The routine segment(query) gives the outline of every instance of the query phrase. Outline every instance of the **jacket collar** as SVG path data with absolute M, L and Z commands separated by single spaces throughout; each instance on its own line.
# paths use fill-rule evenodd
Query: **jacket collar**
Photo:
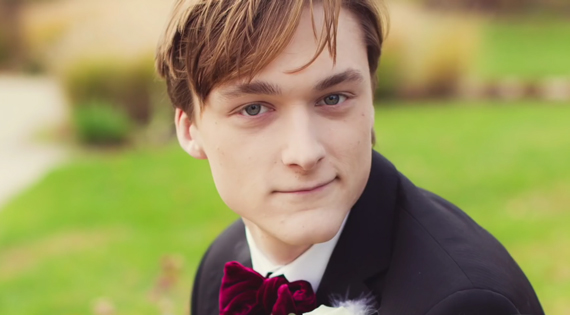
M 244 266 L 249 268 L 253 268 L 252 263 L 251 254 L 245 233 L 245 226 L 242 220 L 239 220 L 239 224 L 242 226 L 243 232 L 243 236 L 238 239 L 234 247 L 234 255 L 233 253 L 234 260 L 240 263 Z
M 367 296 L 379 297 L 380 292 L 376 292 L 368 285 L 369 281 L 377 279 L 387 270 L 390 261 L 395 209 L 398 190 L 398 173 L 393 165 L 377 152 L 373 151 L 370 175 L 366 186 L 361 196 L 351 210 L 343 231 L 330 259 L 317 292 L 318 304 L 330 304 L 330 297 L 337 297 L 343 299 L 355 299 Z M 376 300 L 378 306 L 380 301 Z

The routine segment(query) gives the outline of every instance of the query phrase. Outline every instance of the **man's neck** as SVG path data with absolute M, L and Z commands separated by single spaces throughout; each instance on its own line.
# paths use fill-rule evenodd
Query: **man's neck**
M 259 250 L 265 255 L 270 262 L 276 265 L 286 265 L 290 263 L 300 256 L 309 249 L 312 245 L 304 245 L 296 246 L 285 243 L 266 233 L 250 222 L 244 219 L 244 222 L 250 231 L 254 241 Z

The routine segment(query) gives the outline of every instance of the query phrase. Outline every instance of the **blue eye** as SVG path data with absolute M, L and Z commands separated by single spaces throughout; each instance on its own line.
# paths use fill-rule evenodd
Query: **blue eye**
M 343 103 L 347 98 L 346 96 L 339 94 L 330 94 L 322 99 L 319 103 L 318 105 L 337 105 Z
M 243 115 L 248 116 L 256 116 L 260 114 L 264 113 L 268 111 L 268 109 L 266 106 L 259 104 L 251 104 L 246 106 L 239 112 Z

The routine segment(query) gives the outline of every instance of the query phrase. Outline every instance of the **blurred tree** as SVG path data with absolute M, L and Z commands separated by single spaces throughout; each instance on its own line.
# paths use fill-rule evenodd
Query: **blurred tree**
M 561 12 L 570 12 L 570 1 L 566 0 L 421 0 L 427 7 L 432 8 L 451 10 L 463 10 L 507 13 L 522 13 L 537 9 L 543 11 L 560 13 Z
M 0 70 L 16 70 L 21 69 L 27 60 L 27 56 L 25 46 L 25 42 L 23 38 L 23 24 L 22 20 L 23 16 L 23 11 L 26 4 L 34 2 L 47 1 L 54 1 L 52 0 L 0 0 Z
M 24 50 L 22 46 L 22 33 L 21 16 L 23 1 L 17 0 L 0 0 L 0 70 L 5 69 L 11 69 L 20 63 Z

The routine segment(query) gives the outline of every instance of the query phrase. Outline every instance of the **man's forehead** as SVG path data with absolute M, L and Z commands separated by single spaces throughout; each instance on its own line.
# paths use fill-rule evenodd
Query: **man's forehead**
M 319 39 L 313 31 L 313 17 L 317 15 L 317 24 L 319 20 L 320 10 L 312 13 L 305 8 L 305 12 L 302 16 L 298 26 L 290 41 L 278 55 L 266 66 L 252 76 L 245 75 L 240 79 L 230 79 L 214 87 L 206 98 L 212 99 L 229 100 L 242 96 L 251 95 L 281 95 L 293 92 L 305 93 L 321 92 L 341 83 L 350 82 L 354 83 L 371 81 L 366 48 L 360 27 L 354 15 L 344 9 L 341 9 L 334 47 L 325 47 L 319 51 Z
M 220 86 L 217 90 L 221 97 L 230 98 L 237 97 L 246 94 L 269 95 L 279 95 L 283 94 L 283 90 L 282 86 L 278 80 L 274 80 L 263 78 L 254 78 L 251 80 L 240 80 Z M 354 83 L 359 83 L 364 81 L 367 74 L 363 74 L 360 70 L 352 68 L 346 68 L 348 69 L 332 71 L 329 73 L 323 73 L 323 75 L 314 82 L 301 82 L 303 81 L 294 82 L 295 84 L 310 88 L 316 92 L 321 92 L 340 84 L 349 82 Z

